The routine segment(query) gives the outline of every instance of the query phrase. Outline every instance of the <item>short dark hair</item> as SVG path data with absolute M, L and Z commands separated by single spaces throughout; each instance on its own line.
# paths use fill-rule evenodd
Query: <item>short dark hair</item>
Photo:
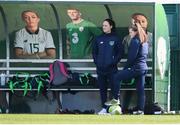
M 112 27 L 111 31 L 114 32 L 116 31 L 116 27 L 115 22 L 111 19 L 108 18 L 106 19 L 102 22 L 107 21 L 108 22 L 111 27 L 112 25 Z
M 140 15 L 146 18 L 147 21 L 147 16 L 145 14 L 141 13 L 135 13 L 130 16 L 134 19 L 136 16 Z
M 66 9 L 69 10 L 75 10 L 79 12 L 81 11 L 77 8 L 73 7 L 69 7 L 69 8 Z

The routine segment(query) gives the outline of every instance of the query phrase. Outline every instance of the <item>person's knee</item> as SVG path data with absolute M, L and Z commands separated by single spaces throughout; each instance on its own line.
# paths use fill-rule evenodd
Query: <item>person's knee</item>
M 116 81 L 119 79 L 119 75 L 117 73 L 113 75 L 113 80 Z

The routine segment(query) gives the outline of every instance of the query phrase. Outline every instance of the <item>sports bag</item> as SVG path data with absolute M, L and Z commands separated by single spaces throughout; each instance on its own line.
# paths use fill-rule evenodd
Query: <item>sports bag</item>
M 71 72 L 70 75 L 71 76 L 69 80 L 68 78 L 68 82 L 69 86 L 83 86 L 81 85 L 86 86 L 96 86 L 96 82 L 97 82 L 95 77 L 93 77 L 90 73 L 84 72 L 86 73 Z
M 14 93 L 14 89 L 17 88 L 22 88 L 24 91 L 23 96 L 27 96 L 26 95 L 28 91 L 28 90 L 32 90 L 32 86 L 30 82 L 31 78 L 30 80 L 30 74 L 25 72 L 17 72 L 15 76 L 11 77 L 13 78 L 9 80 L 8 83 L 10 89 L 12 93 Z
M 69 77 L 66 65 L 64 64 L 65 63 L 58 60 L 57 60 L 55 61 L 51 64 L 49 65 L 50 79 L 49 83 L 52 85 L 56 85 L 54 86 L 60 85 L 66 82 L 67 82 L 67 81 Z

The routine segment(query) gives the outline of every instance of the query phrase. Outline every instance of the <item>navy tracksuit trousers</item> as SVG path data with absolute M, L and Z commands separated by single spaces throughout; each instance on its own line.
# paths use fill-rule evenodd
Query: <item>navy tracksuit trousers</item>
M 107 74 L 98 74 L 98 83 L 100 90 L 100 94 L 102 106 L 103 108 L 107 108 L 108 107 L 104 104 L 107 100 L 107 93 L 108 85 L 110 85 L 111 91 L 112 92 L 114 92 L 113 81 L 114 73 L 109 73 Z
M 139 71 L 131 69 L 126 69 L 119 71 L 115 74 L 113 80 L 114 80 L 113 84 L 114 82 L 114 90 L 113 95 L 115 99 L 119 99 L 120 95 L 120 82 L 121 84 L 122 80 L 126 80 L 130 79 L 135 78 L 136 89 L 137 93 L 137 106 L 138 110 L 140 110 L 144 111 L 145 99 L 145 93 L 144 88 L 145 80 L 145 76 L 147 71 L 140 71 L 139 69 Z

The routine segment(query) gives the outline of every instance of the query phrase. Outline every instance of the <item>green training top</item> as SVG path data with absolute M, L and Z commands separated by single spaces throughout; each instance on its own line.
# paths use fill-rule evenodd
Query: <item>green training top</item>
M 75 59 L 80 59 L 89 58 L 91 57 L 92 47 L 92 41 L 94 37 L 100 35 L 102 33 L 100 29 L 94 24 L 88 21 L 84 20 L 83 21 L 77 24 L 73 24 L 72 22 L 67 24 L 66 26 L 67 32 L 67 37 L 70 42 L 70 58 Z

